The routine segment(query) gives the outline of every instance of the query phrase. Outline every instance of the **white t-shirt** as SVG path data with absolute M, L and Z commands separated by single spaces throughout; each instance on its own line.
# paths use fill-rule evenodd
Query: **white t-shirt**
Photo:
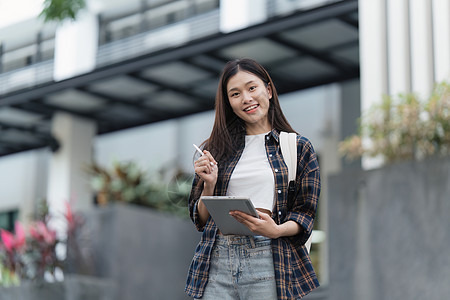
M 274 200 L 274 187 L 275 189 L 274 174 L 267 158 L 265 147 L 265 137 L 267 133 L 254 135 L 245 135 L 245 146 L 243 153 L 232 174 L 228 186 L 227 195 L 232 196 L 246 196 L 250 198 L 255 208 L 262 208 L 271 211 L 273 210 Z

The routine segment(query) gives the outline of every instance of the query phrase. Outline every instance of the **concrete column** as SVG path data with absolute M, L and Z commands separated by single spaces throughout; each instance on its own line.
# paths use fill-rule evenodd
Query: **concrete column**
M 412 90 L 417 93 L 421 97 L 428 97 L 433 87 L 434 80 L 433 45 L 433 39 L 431 13 L 431 0 L 410 0 L 410 23 L 411 45 L 411 60 L 412 82 Z
M 28 161 L 23 161 L 26 165 L 22 168 L 24 176 L 23 181 L 28 183 L 25 185 L 21 185 L 22 189 L 21 193 L 25 196 L 19 200 L 20 205 L 19 208 L 19 220 L 26 224 L 33 220 L 36 212 L 36 205 L 45 200 L 47 188 L 48 161 L 50 154 L 48 149 L 39 150 L 31 151 L 26 154 Z M 17 182 L 11 185 L 17 189 Z
M 361 106 L 360 97 L 361 92 L 360 89 L 360 79 L 355 79 L 341 83 L 340 108 L 340 133 L 339 139 L 343 140 L 351 135 L 358 134 L 359 125 L 358 120 L 361 116 L 361 111 L 360 104 Z M 343 168 L 350 168 L 361 167 L 361 161 L 359 160 L 350 162 L 345 159 L 341 159 L 341 163 Z
M 364 119 L 364 112 L 373 104 L 381 101 L 383 94 L 387 94 L 388 90 L 387 38 L 386 33 L 386 4 L 385 0 L 359 0 L 359 28 L 360 50 L 360 69 L 361 91 L 361 106 L 362 116 Z M 363 157 L 362 162 L 363 169 L 370 169 L 379 166 L 382 160 Z M 364 145 L 369 145 L 371 140 L 363 140 Z
M 250 26 L 256 24 L 263 22 L 267 19 L 267 9 L 265 1 L 255 0 L 241 0 L 237 1 L 233 0 L 220 0 L 220 28 L 221 32 L 227 33 L 239 30 Z
M 432 5 L 433 35 L 433 39 L 435 62 L 435 79 L 438 83 L 444 80 L 450 80 L 450 1 L 446 0 L 433 0 Z
M 96 65 L 96 59 L 98 44 L 99 25 L 97 15 L 89 10 L 86 10 L 79 13 L 76 21 L 66 21 L 57 28 L 55 38 L 54 78 L 57 81 L 66 79 L 92 71 Z
M 412 91 L 411 90 L 410 48 L 409 27 L 409 7 L 408 0 L 387 1 L 387 15 L 388 55 L 389 87 L 389 95 L 395 95 Z
M 96 125 L 93 121 L 84 119 L 60 112 L 55 114 L 52 124 L 52 132 L 55 137 L 59 141 L 61 146 L 59 150 L 52 155 L 50 162 L 47 197 L 50 208 L 50 213 L 56 217 L 65 211 L 65 202 L 70 200 L 74 210 L 88 210 L 92 205 L 92 196 L 87 176 L 82 167 L 91 162 L 92 154 L 92 141 L 96 133 Z M 62 231 L 65 225 L 59 222 L 54 222 L 57 229 Z

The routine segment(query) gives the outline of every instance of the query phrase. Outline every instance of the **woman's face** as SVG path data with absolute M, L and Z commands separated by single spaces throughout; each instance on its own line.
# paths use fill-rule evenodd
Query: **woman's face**
M 234 113 L 245 122 L 247 130 L 247 134 L 258 134 L 267 132 L 271 130 L 271 126 L 268 120 L 268 112 L 272 95 L 272 91 L 270 85 L 266 86 L 262 80 L 257 76 L 251 73 L 243 71 L 240 71 L 230 78 L 227 84 L 227 94 L 229 101 Z

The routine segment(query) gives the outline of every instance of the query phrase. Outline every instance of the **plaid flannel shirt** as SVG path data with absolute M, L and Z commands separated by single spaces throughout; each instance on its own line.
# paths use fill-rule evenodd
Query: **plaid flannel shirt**
M 278 299 L 282 300 L 289 299 L 299 299 L 320 285 L 313 269 L 309 255 L 304 245 L 312 231 L 320 190 L 320 178 L 318 162 L 313 147 L 308 139 L 299 135 L 297 137 L 298 150 L 297 155 L 296 193 L 292 203 L 288 203 L 288 169 L 283 159 L 279 145 L 279 134 L 278 130 L 272 130 L 266 137 L 265 147 L 268 159 L 274 173 L 275 183 L 275 204 L 272 216 L 277 224 L 292 220 L 300 224 L 303 230 L 296 236 L 272 239 L 272 247 Z M 196 174 L 189 200 L 190 217 L 198 230 L 203 232 L 201 239 L 196 249 L 188 274 L 185 290 L 188 295 L 200 299 L 208 281 L 208 277 L 210 262 L 210 256 L 217 232 L 217 227 L 210 216 L 204 226 L 200 226 L 197 204 L 203 188 L 196 188 L 199 178 Z M 242 154 L 245 144 L 245 130 L 238 138 L 238 151 L 224 162 L 219 162 L 218 178 L 214 195 L 225 195 L 231 175 Z

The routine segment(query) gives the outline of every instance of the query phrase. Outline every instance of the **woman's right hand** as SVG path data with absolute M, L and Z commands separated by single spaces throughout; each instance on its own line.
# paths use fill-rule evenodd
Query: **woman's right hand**
M 211 196 L 214 194 L 215 186 L 217 181 L 218 173 L 218 168 L 217 163 L 209 151 L 203 150 L 204 155 L 201 156 L 194 164 L 194 168 L 195 172 L 203 181 L 203 190 L 201 196 Z M 200 197 L 198 204 L 198 209 L 200 224 L 205 225 L 209 217 L 209 212 Z
M 209 151 L 203 150 L 204 155 L 200 156 L 200 157 L 194 164 L 194 169 L 196 174 L 203 180 L 205 185 L 204 188 L 208 187 L 214 191 L 215 186 L 217 181 L 218 171 L 217 163 Z

